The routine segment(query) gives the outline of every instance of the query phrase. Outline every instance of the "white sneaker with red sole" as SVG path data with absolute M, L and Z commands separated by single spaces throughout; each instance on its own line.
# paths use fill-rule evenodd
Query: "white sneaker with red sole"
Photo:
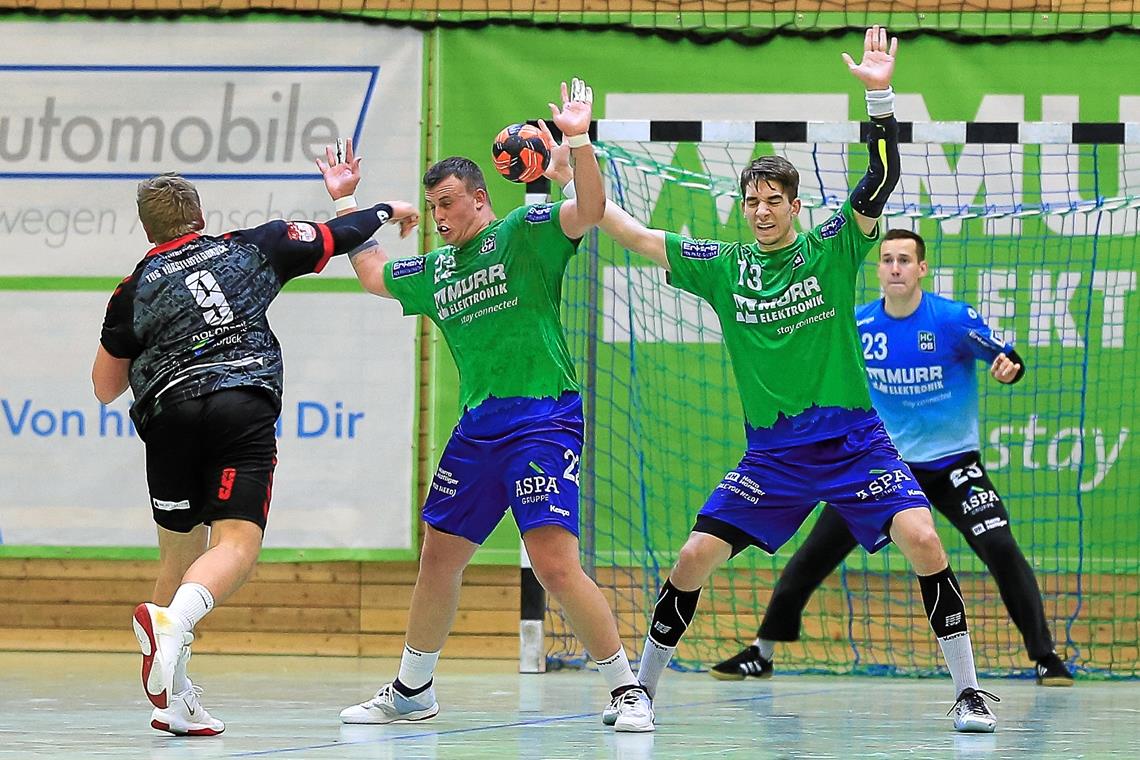
M 202 692 L 201 688 L 191 683 L 190 688 L 174 695 L 170 698 L 168 707 L 161 709 L 157 708 L 153 711 L 151 723 L 152 728 L 180 736 L 212 736 L 220 734 L 226 729 L 223 722 L 213 718 L 201 704 L 199 698 Z
M 172 684 L 175 670 L 182 648 L 193 641 L 193 634 L 184 630 L 172 617 L 167 609 L 148 603 L 136 606 L 133 617 L 133 628 L 139 643 L 142 659 L 141 679 L 148 699 L 156 708 L 167 709 L 173 691 Z

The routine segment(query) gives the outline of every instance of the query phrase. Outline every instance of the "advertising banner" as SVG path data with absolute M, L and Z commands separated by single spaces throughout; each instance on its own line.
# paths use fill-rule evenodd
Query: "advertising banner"
M 0 74 L 6 99 L 0 109 L 0 316 L 5 326 L 0 348 L 0 543 L 11 546 L 154 546 L 141 444 L 127 418 L 130 392 L 106 408 L 94 400 L 89 375 L 109 294 L 150 247 L 137 221 L 134 190 L 139 180 L 167 170 L 182 173 L 199 187 L 208 234 L 257 226 L 275 218 L 326 220 L 335 213 L 314 162 L 336 138 L 351 137 L 366 160 L 357 197 L 362 205 L 395 198 L 415 200 L 421 168 L 422 35 L 416 31 L 341 24 L 88 22 L 0 24 L 6 43 Z M 402 317 L 398 304 L 363 294 L 345 257 L 335 257 L 320 276 L 297 279 L 276 301 L 269 316 L 285 352 L 285 397 L 278 429 L 279 461 L 265 546 L 310 549 L 413 551 L 412 488 L 415 402 L 415 321 Z M 411 255 L 417 246 L 386 228 L 377 236 L 391 256 Z

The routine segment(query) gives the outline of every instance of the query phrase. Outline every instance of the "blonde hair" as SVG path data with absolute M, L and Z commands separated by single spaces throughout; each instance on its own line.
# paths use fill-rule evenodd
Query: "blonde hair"
M 175 173 L 164 173 L 139 183 L 136 197 L 139 217 L 144 227 L 155 243 L 163 243 L 202 228 L 202 210 L 198 192 L 192 183 Z

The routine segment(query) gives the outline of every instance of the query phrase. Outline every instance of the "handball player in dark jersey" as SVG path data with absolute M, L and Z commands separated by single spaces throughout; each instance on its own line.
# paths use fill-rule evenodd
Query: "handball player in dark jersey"
M 280 411 L 283 377 L 281 349 L 265 315 L 270 304 L 290 278 L 321 271 L 332 256 L 365 246 L 383 223 L 397 220 L 404 236 L 419 222 L 415 206 L 402 202 L 383 203 L 324 223 L 275 220 L 260 226 L 215 236 L 203 233 L 205 224 L 198 192 L 190 182 L 175 174 L 163 174 L 139 183 L 137 194 L 138 215 L 152 247 L 111 296 L 91 377 L 100 402 L 110 403 L 130 387 L 133 397 L 131 416 L 145 445 L 148 488 L 158 535 L 160 563 L 153 599 L 136 607 L 133 624 L 142 652 L 142 682 L 153 707 L 151 726 L 176 735 L 216 735 L 225 727 L 199 704 L 200 689 L 189 680 L 186 671 L 195 624 L 242 585 L 256 564 L 268 515 L 276 457 L 275 425 Z

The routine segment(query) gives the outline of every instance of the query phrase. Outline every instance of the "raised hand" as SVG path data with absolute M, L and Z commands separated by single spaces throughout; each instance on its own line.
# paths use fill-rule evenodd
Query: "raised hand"
M 593 95 L 592 88 L 586 85 L 584 81 L 575 76 L 569 88 L 566 82 L 562 82 L 561 87 L 562 105 L 561 110 L 555 103 L 549 103 L 552 115 L 552 120 L 567 137 L 587 133 L 592 119 L 592 105 Z
M 538 120 L 538 125 L 545 143 L 550 153 L 550 161 L 544 174 L 548 178 L 564 186 L 573 179 L 573 171 L 570 164 L 570 148 L 565 141 L 561 143 L 556 142 L 549 128 L 543 120 Z
M 845 51 L 842 56 L 852 74 L 862 82 L 867 90 L 885 90 L 890 86 L 893 73 L 898 42 L 898 38 L 891 38 L 889 48 L 886 28 L 875 25 L 866 31 L 862 61 L 857 64 Z
M 354 156 L 351 137 L 336 141 L 336 146 L 326 146 L 326 153 L 327 163 L 318 158 L 316 164 L 322 175 L 327 189 L 333 200 L 353 194 L 361 179 L 360 168 L 361 158 Z

